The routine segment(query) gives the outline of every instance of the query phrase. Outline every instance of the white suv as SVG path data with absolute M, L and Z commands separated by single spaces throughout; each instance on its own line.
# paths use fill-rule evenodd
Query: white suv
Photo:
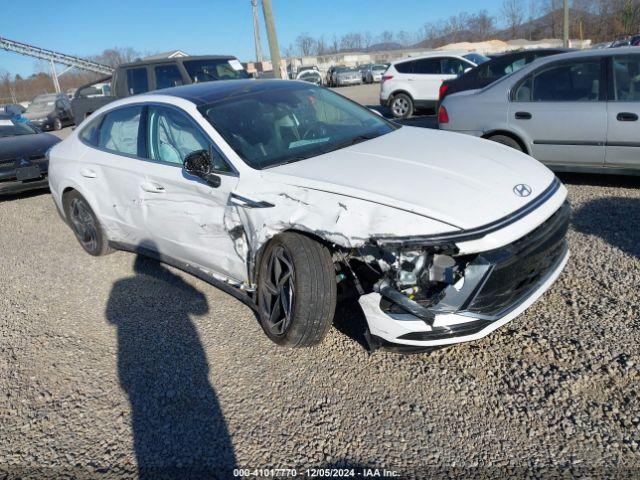
M 443 81 L 455 78 L 476 66 L 487 58 L 475 53 L 458 54 L 435 52 L 430 54 L 401 60 L 393 63 L 382 77 L 380 93 L 380 104 L 389 107 L 394 117 L 405 118 L 409 116 L 418 108 L 435 108 L 439 97 L 439 88 Z

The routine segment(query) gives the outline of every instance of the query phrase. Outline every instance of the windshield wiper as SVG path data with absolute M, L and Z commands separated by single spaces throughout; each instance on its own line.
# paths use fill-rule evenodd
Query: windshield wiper
M 330 147 L 324 149 L 314 150 L 306 154 L 300 155 L 293 157 L 289 157 L 286 159 L 279 162 L 267 165 L 261 168 L 271 168 L 296 162 L 344 148 L 378 137 L 380 135 L 375 133 L 373 134 L 363 134 L 329 146 Z
M 336 144 L 330 145 L 319 153 L 322 154 L 337 150 L 351 146 L 365 141 L 370 140 L 379 136 L 376 132 L 375 134 L 362 134 L 348 139 L 342 142 Z

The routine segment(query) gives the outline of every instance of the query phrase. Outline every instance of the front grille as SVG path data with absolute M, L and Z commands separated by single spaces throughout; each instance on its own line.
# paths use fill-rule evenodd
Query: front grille
M 547 220 L 532 232 L 510 245 L 481 255 L 483 259 L 493 265 L 487 277 L 477 293 L 468 301 L 462 310 L 489 316 L 499 315 L 521 301 L 526 295 L 537 287 L 544 278 L 558 263 L 567 249 L 565 238 L 570 218 L 570 206 L 567 202 Z

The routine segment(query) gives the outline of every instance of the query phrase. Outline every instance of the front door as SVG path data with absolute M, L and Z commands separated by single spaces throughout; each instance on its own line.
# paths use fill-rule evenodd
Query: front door
M 612 62 L 612 77 L 613 86 L 611 90 L 613 94 L 607 103 L 607 118 L 608 126 L 605 165 L 613 167 L 630 168 L 640 168 L 640 55 L 613 57 Z
M 606 102 L 604 101 L 603 72 L 601 60 L 578 60 L 553 64 L 535 72 L 517 86 L 509 106 L 508 120 L 512 131 L 524 132 L 524 136 L 529 140 L 532 156 L 546 164 L 596 166 L 601 167 L 604 161 L 606 134 Z
M 151 161 L 141 183 L 143 194 L 143 216 L 149 236 L 158 252 L 172 258 L 210 271 L 239 282 L 247 280 L 246 253 L 236 207 L 231 204 L 230 197 L 238 182 L 238 177 L 233 170 L 213 147 L 209 138 L 185 112 L 169 106 L 148 106 L 147 136 L 148 154 Z M 213 168 L 220 178 L 220 185 L 215 187 L 185 172 L 182 167 L 185 157 L 198 149 L 213 152 Z

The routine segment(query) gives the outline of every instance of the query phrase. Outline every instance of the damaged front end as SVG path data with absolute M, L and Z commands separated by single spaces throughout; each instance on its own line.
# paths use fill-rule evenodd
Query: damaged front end
M 337 278 L 343 282 L 351 278 L 357 291 L 372 334 L 388 343 L 414 345 L 440 345 L 473 339 L 472 336 L 497 328 L 497 323 L 510 315 L 532 298 L 531 303 L 541 294 L 560 271 L 566 261 L 568 253 L 565 237 L 569 218 L 570 207 L 566 204 L 536 229 L 518 241 L 495 250 L 473 254 L 461 254 L 455 242 L 443 240 L 436 243 L 421 238 L 395 239 L 375 238 L 362 247 L 339 255 L 338 262 L 343 272 Z

